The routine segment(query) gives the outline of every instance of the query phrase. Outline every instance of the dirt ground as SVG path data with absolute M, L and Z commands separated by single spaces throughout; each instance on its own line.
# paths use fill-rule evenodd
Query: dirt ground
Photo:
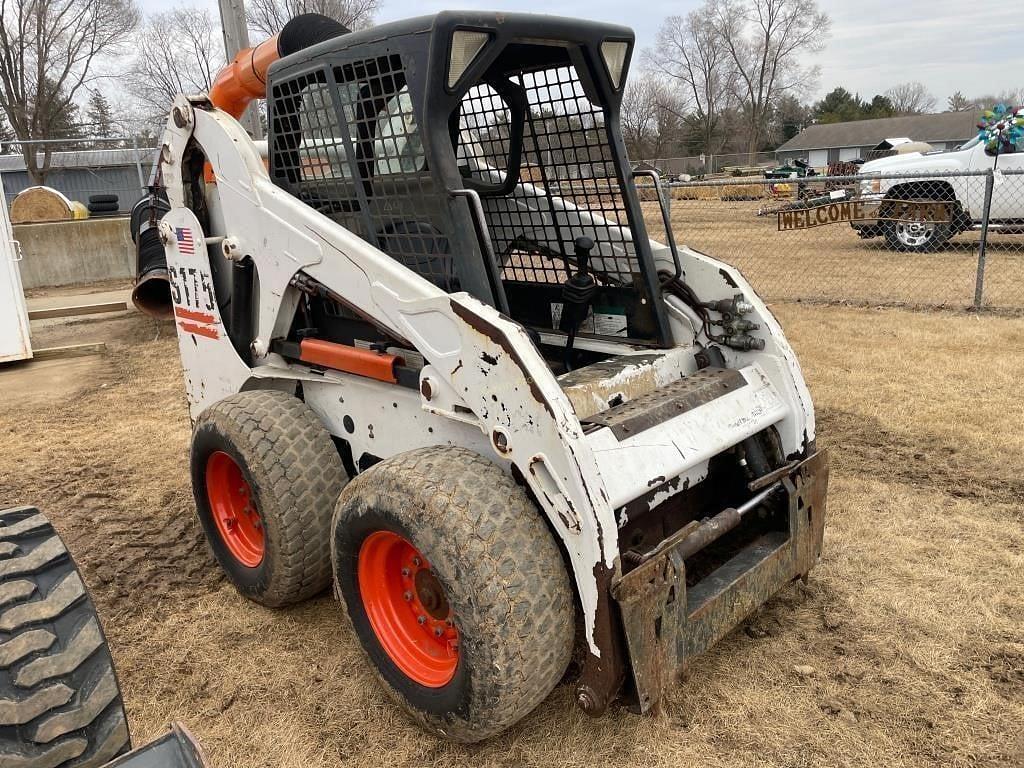
M 671 200 L 671 218 L 677 240 L 703 252 L 725 257 L 742 271 L 767 299 L 779 301 L 851 301 L 856 303 L 960 307 L 970 306 L 974 300 L 978 261 L 976 232 L 957 234 L 946 247 L 934 253 L 912 254 L 895 252 L 886 247 L 883 238 L 860 239 L 847 222 L 800 230 L 778 231 L 778 215 L 757 216 L 760 208 L 774 204 L 769 200 Z M 987 251 L 983 298 L 987 308 L 1024 309 L 1020 285 L 1024 270 L 1024 235 L 991 234 Z M 664 242 L 664 230 L 656 203 L 643 203 L 651 238 Z
M 289 611 L 267 610 L 241 599 L 217 572 L 195 520 L 187 472 L 189 425 L 172 327 L 129 313 L 33 326 L 37 346 L 104 339 L 108 351 L 52 391 L 53 369 L 16 366 L 0 369 L 0 505 L 34 503 L 62 530 L 92 589 L 112 646 L 136 743 L 145 742 L 178 718 L 199 736 L 215 766 L 387 766 L 527 765 L 729 766 L 1024 766 L 1024 412 L 1018 383 L 1024 379 L 1024 322 L 1014 317 L 779 304 L 775 308 L 799 354 L 819 409 L 819 441 L 831 450 L 833 471 L 823 558 L 806 585 L 792 585 L 697 663 L 657 717 L 639 717 L 618 709 L 594 721 L 575 708 L 566 684 L 507 735 L 468 749 L 437 741 L 407 721 L 377 687 L 329 594 Z

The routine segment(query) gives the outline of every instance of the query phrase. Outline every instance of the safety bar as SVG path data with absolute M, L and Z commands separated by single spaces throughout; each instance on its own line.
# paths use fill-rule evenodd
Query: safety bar
M 468 200 L 473 220 L 475 231 L 486 261 L 492 289 L 499 310 L 506 315 L 511 315 L 501 276 L 500 267 L 493 246 L 486 220 L 481 198 L 477 191 L 469 189 L 448 190 L 451 197 L 463 197 Z
M 632 174 L 634 179 L 640 176 L 645 176 L 651 178 L 655 187 L 665 229 L 666 240 L 672 254 L 675 270 L 673 279 L 679 279 L 682 274 L 681 262 L 671 225 L 669 208 L 664 195 L 660 175 L 654 170 L 634 170 Z

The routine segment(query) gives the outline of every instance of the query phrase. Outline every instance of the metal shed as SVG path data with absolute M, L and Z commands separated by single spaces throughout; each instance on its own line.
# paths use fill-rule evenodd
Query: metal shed
M 95 149 L 54 152 L 51 157 L 51 166 L 45 183 L 71 199 L 87 204 L 90 195 L 103 194 L 117 194 L 120 211 L 127 212 L 133 204 L 144 192 L 157 151 L 151 148 Z M 35 185 L 26 170 L 24 159 L 20 153 L 0 155 L 0 181 L 7 207 L 22 190 Z

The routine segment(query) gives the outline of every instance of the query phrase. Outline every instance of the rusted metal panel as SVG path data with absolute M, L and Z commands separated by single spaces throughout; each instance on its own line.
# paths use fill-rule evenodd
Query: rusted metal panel
M 691 658 L 709 648 L 792 580 L 806 575 L 818 560 L 822 546 L 828 473 L 826 452 L 818 452 L 802 462 L 782 481 L 788 512 L 788 531 L 770 531 L 757 537 L 693 587 L 687 587 L 685 555 L 688 549 L 685 538 L 618 579 L 611 591 L 619 605 L 641 712 L 656 707 L 666 688 L 674 682 Z
M 171 725 L 170 731 L 149 743 L 117 758 L 106 764 L 104 768 L 208 768 L 209 762 L 195 737 L 181 724 L 176 722 Z
M 623 440 L 747 385 L 747 381 L 737 369 L 709 368 L 700 370 L 673 383 L 628 402 L 587 418 L 585 422 L 608 427 L 619 441 Z

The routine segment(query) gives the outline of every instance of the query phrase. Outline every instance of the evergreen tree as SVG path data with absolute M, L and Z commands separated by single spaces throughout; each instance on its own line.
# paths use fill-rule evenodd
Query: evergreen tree
M 891 100 L 887 96 L 880 94 L 875 95 L 870 103 L 865 103 L 862 107 L 862 117 L 859 119 L 866 119 L 890 117 L 896 114 L 895 108 Z
M 90 95 L 86 108 L 85 125 L 85 133 L 100 138 L 110 138 L 114 132 L 112 108 L 107 98 L 99 91 L 93 91 Z M 100 142 L 95 146 L 103 146 Z
M 863 106 L 858 96 L 841 87 L 837 87 L 815 105 L 814 112 L 817 122 L 824 123 L 830 123 L 845 122 L 860 119 Z
M 890 117 L 898 113 L 892 101 L 887 95 L 878 94 L 874 96 L 870 102 L 862 101 L 857 94 L 852 94 L 841 87 L 837 87 L 814 106 L 814 115 L 817 122 L 824 123 L 831 123 Z
M 42 123 L 49 127 L 47 139 L 63 139 L 78 138 L 82 135 L 79 114 L 79 108 L 65 93 L 60 91 L 56 83 L 45 77 L 40 86 L 40 92 L 33 97 L 28 106 L 30 111 L 38 113 Z M 43 145 L 40 150 L 44 157 L 44 167 L 48 170 L 48 152 L 57 151 L 77 148 L 76 143 L 66 144 L 55 142 Z
M 774 107 L 770 127 L 770 138 L 776 145 L 784 143 L 795 136 L 808 124 L 812 121 L 811 108 L 800 101 L 795 95 L 787 94 L 780 98 Z
M 947 111 L 954 112 L 972 111 L 977 108 L 976 103 L 964 96 L 962 92 L 958 90 L 951 95 L 947 100 Z

